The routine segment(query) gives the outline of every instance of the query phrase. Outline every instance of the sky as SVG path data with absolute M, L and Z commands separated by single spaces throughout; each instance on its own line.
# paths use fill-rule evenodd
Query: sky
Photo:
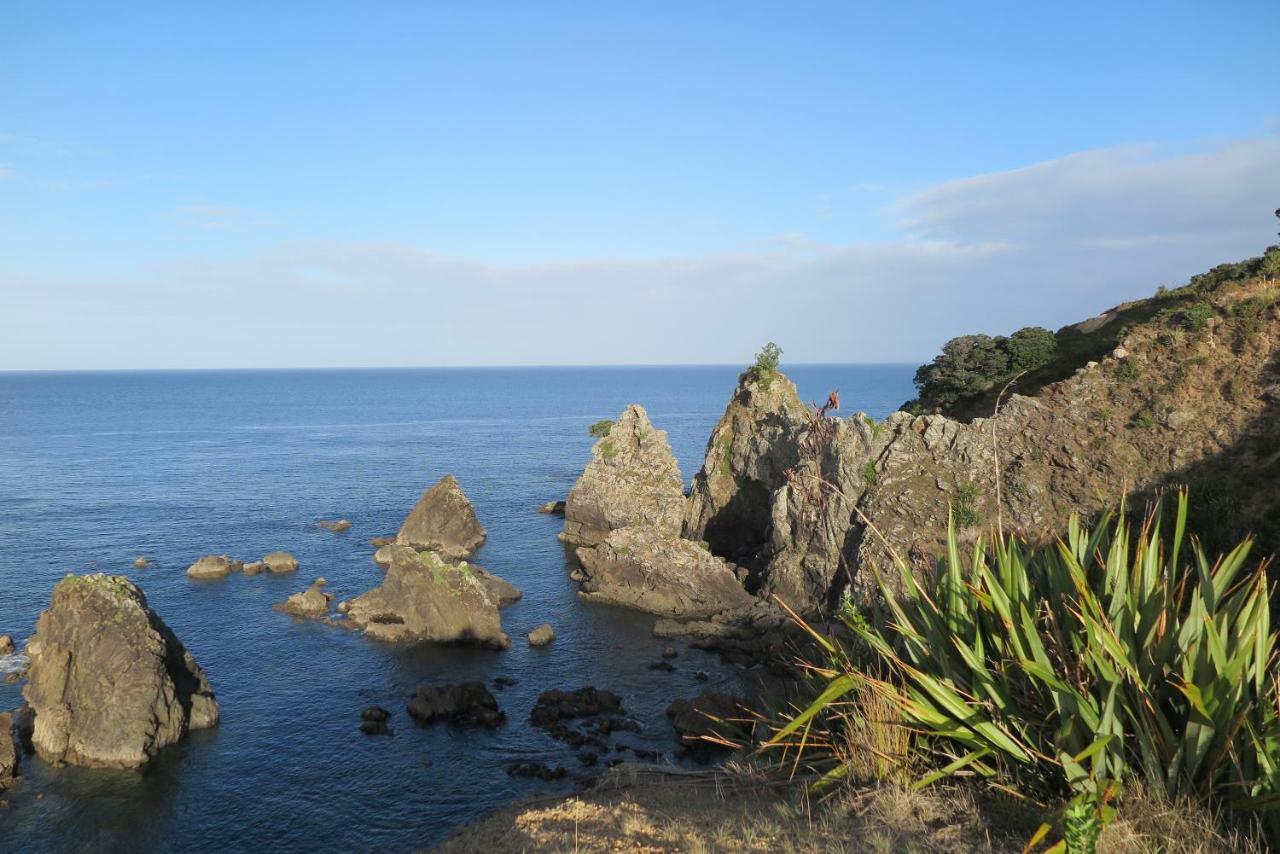
M 1275 243 L 1280 202 L 1280 3 L 727 3 L 723 2 L 579 3 L 25 3 L 0 1 L 0 370 L 564 364 L 746 363 L 770 339 L 794 362 L 923 362 L 954 335 L 1071 323 Z

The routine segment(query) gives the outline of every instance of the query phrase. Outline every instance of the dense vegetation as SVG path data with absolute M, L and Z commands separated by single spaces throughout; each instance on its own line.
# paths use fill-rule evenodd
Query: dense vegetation
M 823 681 L 813 705 L 785 720 L 770 744 L 813 754 L 813 747 L 855 743 L 864 758 L 834 749 L 825 755 L 827 781 L 875 768 L 890 756 L 924 785 L 954 775 L 976 775 L 1030 802 L 1063 804 L 1056 823 L 1067 851 L 1089 851 L 1127 787 L 1135 784 L 1173 799 L 1188 798 L 1244 816 L 1280 806 L 1280 694 L 1277 690 L 1277 636 L 1270 624 L 1271 591 L 1264 562 L 1248 565 L 1249 540 L 1212 562 L 1186 533 L 1187 499 L 1181 494 L 1171 531 L 1153 514 L 1134 533 L 1122 516 L 1089 529 L 1073 517 L 1065 539 L 1051 548 L 1030 549 L 1010 535 L 979 541 L 964 556 L 953 524 L 937 578 L 925 581 L 900 561 L 892 578 L 877 576 L 883 611 L 865 616 L 846 602 L 840 617 L 856 642 L 843 643 L 813 632 L 831 660 L 815 669 Z M 1266 825 L 1272 844 L 1280 840 L 1280 823 Z M 888 705 L 895 720 L 868 711 Z M 1047 823 L 1035 842 L 1051 832 Z
M 1039 327 L 1027 327 L 1009 336 L 965 335 L 948 341 L 937 358 L 916 370 L 915 381 L 919 396 L 903 405 L 904 410 L 921 413 L 940 413 L 962 418 L 991 414 L 996 395 L 1012 380 L 1012 390 L 1029 395 L 1047 383 L 1061 380 L 1090 361 L 1098 360 L 1118 346 L 1133 327 L 1142 324 L 1157 324 L 1173 338 L 1202 331 L 1217 309 L 1210 298 L 1221 288 L 1255 278 L 1280 279 L 1280 247 L 1270 247 L 1264 255 L 1236 263 L 1221 265 L 1191 278 L 1186 285 L 1172 289 L 1160 288 L 1152 298 L 1122 304 L 1096 319 L 1063 328 L 1054 333 Z

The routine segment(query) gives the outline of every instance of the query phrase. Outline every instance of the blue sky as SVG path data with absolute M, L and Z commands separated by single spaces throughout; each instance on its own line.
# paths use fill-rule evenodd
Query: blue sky
M 924 360 L 950 335 L 1070 322 L 1219 262 L 1260 251 L 1275 234 L 1269 211 L 1280 204 L 1280 90 L 1273 46 L 1280 40 L 1280 3 L 794 4 L 663 3 L 355 4 L 225 2 L 198 9 L 192 4 L 11 3 L 0 6 L 0 298 L 0 369 L 441 364 L 739 362 L 770 338 L 799 361 Z M 219 345 L 218 335 L 275 341 L 266 350 Z

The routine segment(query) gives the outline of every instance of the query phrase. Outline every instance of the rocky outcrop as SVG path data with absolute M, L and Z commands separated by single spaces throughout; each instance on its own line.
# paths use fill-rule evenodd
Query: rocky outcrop
M 694 477 L 684 520 L 684 535 L 691 540 L 706 542 L 714 553 L 753 570 L 760 568 L 767 548 L 773 493 L 787 482 L 785 473 L 798 461 L 798 434 L 805 423 L 805 411 L 792 381 L 776 372 L 763 379 L 750 370 L 742 375 L 725 411 L 710 437 L 702 470 Z
M 753 601 L 740 582 L 731 565 L 699 545 L 652 526 L 634 526 L 613 531 L 594 548 L 579 548 L 578 553 L 583 576 L 580 595 L 590 600 L 622 605 L 670 617 L 703 617 L 720 611 L 748 607 Z
M 562 517 L 565 515 L 566 501 L 562 500 L 549 501 L 540 506 L 538 512 L 549 515 L 553 515 Z
M 469 567 L 483 586 L 491 599 L 501 608 L 519 601 L 523 596 L 522 592 L 515 585 L 477 565 L 471 563 Z
M 480 574 L 466 563 L 448 563 L 432 552 L 420 552 L 412 558 L 397 559 L 389 568 L 381 585 L 346 603 L 346 620 L 371 638 L 393 642 L 411 642 L 468 643 L 495 648 L 507 648 L 509 640 L 502 630 L 498 609 L 500 601 L 491 594 Z
M 16 648 L 11 636 L 6 634 L 4 635 L 0 635 L 0 656 L 12 655 L 16 652 Z
M 196 580 L 215 580 L 225 577 L 231 573 L 240 571 L 243 567 L 242 563 L 225 555 L 211 555 L 200 558 L 187 569 L 187 577 Z
M 425 685 L 419 687 L 408 703 L 407 710 L 410 716 L 423 723 L 432 723 L 439 720 L 447 720 L 456 724 L 495 728 L 505 721 L 506 715 L 500 710 L 495 698 L 480 681 L 439 686 Z
M 397 535 L 397 543 L 419 549 L 431 550 L 451 559 L 467 557 L 486 541 L 486 532 L 479 522 L 469 501 L 452 475 L 446 475 L 436 484 L 426 491 L 404 521 Z
M 388 567 L 398 559 L 411 559 L 416 556 L 417 550 L 408 545 L 386 544 L 377 548 L 373 556 L 374 563 L 384 568 Z
M 288 552 L 277 551 L 265 555 L 261 561 L 269 572 L 277 574 L 295 572 L 299 567 L 299 562 L 295 556 Z
M 324 592 L 320 583 L 314 583 L 304 591 L 292 595 L 283 603 L 274 606 L 276 610 L 298 617 L 312 619 L 322 618 L 329 612 L 330 604 L 334 597 L 330 594 Z
M 666 432 L 654 428 L 643 407 L 634 404 L 627 407 L 619 419 L 593 447 L 593 458 L 571 490 L 565 503 L 565 524 L 562 539 L 577 546 L 592 546 L 605 538 L 611 530 L 634 525 L 647 525 L 674 536 L 680 532 L 684 505 L 683 480 L 667 440 Z
M 111 767 L 136 767 L 148 761 L 162 748 L 183 738 L 189 731 L 216 725 L 219 715 L 218 704 L 202 669 L 164 622 L 147 605 L 143 592 L 125 578 L 105 575 L 69 576 L 55 586 L 49 609 L 42 614 L 26 647 L 31 660 L 24 696 L 34 715 L 31 741 L 37 753 L 48 762 Z
M 555 634 L 551 625 L 543 623 L 531 630 L 528 635 L 528 641 L 530 646 L 537 647 L 547 646 L 555 640 Z
M 347 531 L 353 526 L 349 520 L 343 519 L 338 520 L 321 520 L 317 522 L 317 526 L 334 533 L 341 533 Z

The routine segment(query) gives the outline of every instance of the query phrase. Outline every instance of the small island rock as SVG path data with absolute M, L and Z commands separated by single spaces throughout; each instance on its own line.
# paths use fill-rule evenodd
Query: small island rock
M 162 747 L 177 742 L 191 730 L 216 725 L 220 710 L 203 670 L 159 616 L 148 607 L 143 592 L 125 577 L 100 575 L 67 576 L 54 587 L 50 607 L 41 615 L 26 648 L 31 658 L 28 682 L 22 691 L 33 716 L 31 740 L 36 752 L 47 762 L 125 768 L 146 764 Z
M 299 566 L 297 558 L 288 552 L 280 551 L 267 554 L 263 557 L 261 561 L 271 573 L 279 574 L 292 572 L 297 570 Z
M 538 626 L 528 633 L 528 643 L 534 647 L 542 647 L 548 645 L 555 640 L 555 634 L 551 625 L 545 623 Z
M 305 590 L 289 596 L 286 602 L 276 605 L 274 609 L 294 616 L 306 618 L 319 618 L 328 613 L 330 605 L 334 597 L 330 594 L 323 592 L 318 584 L 314 584 Z
M 224 578 L 229 574 L 240 570 L 244 567 L 240 561 L 234 560 L 225 555 L 211 555 L 200 558 L 188 568 L 187 573 L 188 578 L 199 580 L 211 580 Z

